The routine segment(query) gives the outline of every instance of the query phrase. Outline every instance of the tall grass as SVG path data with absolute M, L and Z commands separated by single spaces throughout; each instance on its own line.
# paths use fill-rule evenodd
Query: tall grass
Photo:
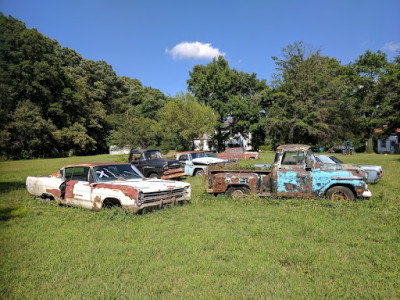
M 64 207 L 34 199 L 25 191 L 24 182 L 27 175 L 49 174 L 66 164 L 93 161 L 124 161 L 125 157 L 108 156 L 78 157 L 60 159 L 0 162 L 0 297 L 4 299 L 19 298 L 37 299 L 158 298 L 373 298 L 399 298 L 400 245 L 399 240 L 400 156 L 358 154 L 353 156 L 339 156 L 346 162 L 383 165 L 384 177 L 380 183 L 369 186 L 374 196 L 369 200 L 346 203 L 334 203 L 324 200 L 282 200 L 251 197 L 244 200 L 233 200 L 222 196 L 214 197 L 205 193 L 206 181 L 200 178 L 186 178 L 192 185 L 193 195 L 192 204 L 165 208 L 140 216 L 116 209 L 93 212 L 78 208 Z M 263 153 L 258 163 L 272 163 L 273 153 Z

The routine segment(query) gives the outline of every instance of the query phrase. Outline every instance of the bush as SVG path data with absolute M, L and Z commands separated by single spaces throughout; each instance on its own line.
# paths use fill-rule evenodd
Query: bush
M 261 145 L 259 148 L 259 150 L 264 152 L 267 151 L 273 151 L 272 146 L 270 145 Z

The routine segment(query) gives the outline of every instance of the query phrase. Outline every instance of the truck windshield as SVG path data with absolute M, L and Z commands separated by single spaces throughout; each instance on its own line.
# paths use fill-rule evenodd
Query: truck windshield
M 156 151 L 150 151 L 143 153 L 143 155 L 145 159 L 145 160 L 149 160 L 158 159 L 162 158 L 161 154 L 158 150 Z
M 192 159 L 200 158 L 205 157 L 207 157 L 207 155 L 203 152 L 199 153 L 192 153 L 191 156 L 192 154 Z
M 130 164 L 119 164 L 117 165 L 107 165 L 97 166 L 93 168 L 97 183 L 98 182 L 107 182 L 122 179 L 122 180 L 135 179 L 139 179 L 144 177 L 135 167 Z

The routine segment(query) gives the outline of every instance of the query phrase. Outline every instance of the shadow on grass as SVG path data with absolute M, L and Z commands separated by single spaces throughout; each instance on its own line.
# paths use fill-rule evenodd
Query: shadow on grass
M 0 182 L 0 193 L 6 193 L 11 191 L 16 190 L 23 188 L 25 188 L 25 183 L 23 182 Z
M 1 208 L 0 211 L 0 221 L 7 221 L 12 218 L 24 216 L 28 211 L 29 210 L 25 207 L 8 207 L 4 208 Z

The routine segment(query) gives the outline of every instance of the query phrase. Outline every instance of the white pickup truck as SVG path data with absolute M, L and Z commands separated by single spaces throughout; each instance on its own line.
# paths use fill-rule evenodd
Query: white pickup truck
M 189 183 L 166 180 L 144 178 L 140 171 L 130 164 L 116 163 L 91 163 L 89 164 L 78 164 L 65 166 L 55 173 L 49 176 L 27 177 L 26 182 L 26 186 L 29 193 L 38 197 L 54 199 L 58 199 L 63 203 L 69 205 L 82 207 L 94 210 L 99 210 L 104 207 L 118 206 L 132 211 L 136 213 L 147 207 L 162 206 L 165 204 L 174 204 L 191 200 L 191 187 Z

